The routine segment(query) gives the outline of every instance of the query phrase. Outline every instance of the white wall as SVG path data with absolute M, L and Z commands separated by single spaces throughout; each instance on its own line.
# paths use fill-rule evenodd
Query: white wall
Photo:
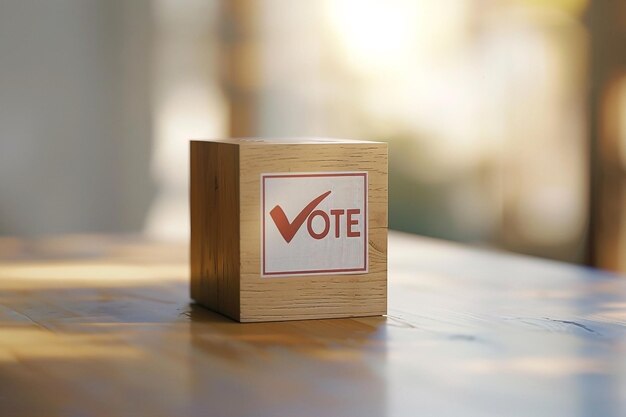
M 24 235 L 102 231 L 139 231 L 154 193 L 149 170 L 151 147 L 150 88 L 150 3 L 146 1 L 98 0 L 0 0 L 0 234 Z

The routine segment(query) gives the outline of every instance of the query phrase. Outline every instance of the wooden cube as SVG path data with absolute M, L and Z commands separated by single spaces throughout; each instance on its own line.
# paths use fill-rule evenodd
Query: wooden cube
M 191 213 L 191 297 L 200 304 L 241 322 L 369 316 L 387 314 L 387 143 L 351 140 L 308 139 L 236 139 L 191 141 L 190 209 Z

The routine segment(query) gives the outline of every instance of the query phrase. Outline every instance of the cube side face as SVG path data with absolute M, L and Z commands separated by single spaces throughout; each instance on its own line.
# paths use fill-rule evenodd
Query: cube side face
M 192 141 L 190 147 L 190 212 L 191 230 L 190 253 L 191 277 L 191 297 L 199 303 L 213 310 L 238 320 L 240 315 L 239 300 L 239 277 L 240 273 L 239 228 L 239 145 L 213 142 Z
M 384 142 L 359 144 L 251 145 L 242 146 L 240 152 L 240 208 L 241 216 L 240 235 L 241 243 L 240 320 L 248 322 L 383 315 L 387 310 L 387 147 Z M 331 253 L 338 264 L 329 269 L 315 269 L 314 262 L 326 262 L 322 253 L 314 248 L 336 248 Z M 285 265 L 283 272 L 271 272 L 270 257 L 278 260 L 276 265 Z M 298 267 L 299 259 L 309 266 L 302 271 Z M 341 196 L 343 190 L 347 190 L 348 197 Z M 348 263 L 343 270 L 340 263 L 344 261 Z M 357 230 L 362 220 L 365 228 Z M 362 249 L 366 253 L 362 256 L 356 253 Z

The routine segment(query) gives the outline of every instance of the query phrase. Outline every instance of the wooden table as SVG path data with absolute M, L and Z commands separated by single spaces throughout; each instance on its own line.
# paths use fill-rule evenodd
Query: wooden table
M 389 316 L 381 317 L 252 324 L 238 324 L 190 303 L 188 296 L 187 246 L 149 243 L 140 239 L 88 236 L 36 240 L 0 239 L 0 416 L 359 416 L 611 416 L 626 415 L 626 279 L 590 269 L 502 253 L 490 252 L 393 233 L 389 243 Z

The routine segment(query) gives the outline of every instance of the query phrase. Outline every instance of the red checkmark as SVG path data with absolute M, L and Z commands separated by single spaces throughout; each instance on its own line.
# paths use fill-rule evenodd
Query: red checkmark
M 290 224 L 282 208 L 278 204 L 269 212 L 283 238 L 288 243 L 291 241 L 306 219 L 321 201 L 325 199 L 332 191 L 327 191 L 313 200 L 305 207 L 302 210 Z

